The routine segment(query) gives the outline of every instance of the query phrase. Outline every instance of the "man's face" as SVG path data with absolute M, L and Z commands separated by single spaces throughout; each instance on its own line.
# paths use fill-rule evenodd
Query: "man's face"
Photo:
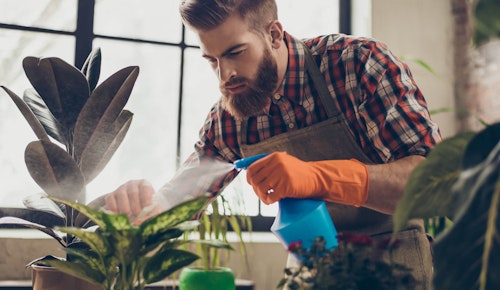
M 224 107 L 237 119 L 241 119 L 245 117 L 254 116 L 263 113 L 267 107 L 270 101 L 270 96 L 276 88 L 277 80 L 277 66 L 268 49 L 266 49 L 257 70 L 256 76 L 251 79 L 243 77 L 236 76 L 232 78 L 226 83 L 221 82 L 220 89 L 223 95 L 222 99 Z M 227 88 L 234 88 L 243 87 L 240 89 L 233 93 Z
M 237 119 L 260 114 L 264 112 L 270 103 L 270 96 L 276 90 L 278 77 L 276 62 L 269 46 L 264 37 L 249 29 L 247 23 L 237 16 L 233 16 L 214 29 L 207 31 L 197 31 L 200 38 L 203 55 L 209 62 L 218 77 L 224 107 Z

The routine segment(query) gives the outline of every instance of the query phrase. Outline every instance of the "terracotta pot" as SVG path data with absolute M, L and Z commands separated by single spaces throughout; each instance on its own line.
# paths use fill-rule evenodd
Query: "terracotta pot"
M 213 270 L 205 270 L 199 267 L 187 267 L 182 269 L 179 278 L 179 290 L 235 290 L 235 278 L 233 273 L 231 269 L 223 267 L 218 268 Z
M 105 290 L 102 286 L 90 283 L 90 282 L 62 272 L 55 268 L 32 265 L 32 276 L 33 290 L 69 290 L 67 289 L 76 290 Z

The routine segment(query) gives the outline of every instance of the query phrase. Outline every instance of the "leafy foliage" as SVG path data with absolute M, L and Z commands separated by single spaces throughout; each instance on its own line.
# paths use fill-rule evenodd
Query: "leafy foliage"
M 86 246 L 71 247 L 65 248 L 68 255 L 67 261 L 49 256 L 37 261 L 39 265 L 53 266 L 64 272 L 103 286 L 106 289 L 118 289 L 122 290 L 135 289 L 144 289 L 146 284 L 156 282 L 165 278 L 177 270 L 200 258 L 196 254 L 177 248 L 183 244 L 195 241 L 179 239 L 185 231 L 189 231 L 198 226 L 198 222 L 190 219 L 196 215 L 205 207 L 208 201 L 208 196 L 201 196 L 185 202 L 156 216 L 150 218 L 138 226 L 131 224 L 126 215 L 110 213 L 94 209 L 82 204 L 51 197 L 50 199 L 69 206 L 87 216 L 97 227 L 96 231 L 74 227 L 60 227 L 55 230 L 77 237 Z M 208 246 L 221 246 L 217 242 Z
M 238 249 L 246 259 L 246 247 L 242 236 L 244 228 L 252 224 L 249 217 L 232 214 L 229 206 L 223 196 L 219 196 L 211 201 L 210 207 L 211 211 L 207 211 L 203 213 L 200 218 L 200 223 L 198 227 L 194 229 L 198 236 L 201 242 L 198 247 L 197 252 L 201 257 L 201 266 L 206 270 L 212 270 L 217 268 L 226 266 L 224 261 L 227 261 L 233 248 L 228 243 L 227 236 L 230 226 L 234 233 L 238 236 L 240 248 Z M 224 243 L 228 246 L 212 247 L 208 244 L 204 244 L 203 241 L 220 242 Z M 226 258 L 223 262 L 221 258 L 221 250 L 225 250 Z
M 361 234 L 339 233 L 339 246 L 329 250 L 326 246 L 326 240 L 322 237 L 317 237 L 309 249 L 303 248 L 301 241 L 294 242 L 289 245 L 288 250 L 302 262 L 298 268 L 285 268 L 286 277 L 281 280 L 277 288 L 290 290 L 295 289 L 299 290 L 356 289 L 386 290 L 393 289 L 415 289 L 417 283 L 411 273 L 411 269 L 392 261 L 384 262 L 378 258 L 385 251 L 390 252 L 398 246 L 398 241 L 384 240 L 377 243 L 368 235 Z
M 477 0 L 476 5 L 474 11 L 474 33 L 473 37 L 474 43 L 478 46 L 492 39 L 500 37 L 500 20 L 498 17 L 498 11 L 500 11 L 500 2 L 497 0 Z
M 463 152 L 467 144 L 473 138 L 473 133 L 467 132 L 448 139 L 443 141 L 432 150 L 426 160 L 419 165 L 412 173 L 405 189 L 405 192 L 396 209 L 394 221 L 395 231 L 401 230 L 410 218 L 431 218 L 437 216 L 443 216 L 452 217 L 454 210 L 456 201 L 465 198 L 452 196 L 449 189 L 456 181 L 460 173 L 460 168 Z
M 44 197 L 51 196 L 71 201 L 85 202 L 86 185 L 94 179 L 103 169 L 124 139 L 132 120 L 133 113 L 123 109 L 128 100 L 139 72 L 138 66 L 130 66 L 120 70 L 98 85 L 101 63 L 100 49 L 95 49 L 89 56 L 81 70 L 56 57 L 43 58 L 27 57 L 23 60 L 23 67 L 26 75 L 33 87 L 26 89 L 22 98 L 4 86 L 0 86 L 9 95 L 29 124 L 38 139 L 29 143 L 25 151 L 25 163 L 31 176 L 44 192 L 33 194 L 25 198 L 24 203 L 27 208 L 38 211 L 44 211 L 59 217 L 66 226 L 83 226 L 87 219 L 77 217 L 78 212 L 73 209 L 58 202 Z M 43 232 L 52 233 L 40 220 L 40 224 L 9 218 L 1 218 L 0 224 L 10 224 L 39 229 L 46 228 Z M 73 238 L 71 234 L 57 240 L 65 247 L 72 243 Z
M 500 289 L 500 280 L 497 274 L 500 270 L 500 263 L 498 259 L 500 252 L 499 226 L 500 220 L 498 213 L 500 209 L 500 123 L 496 123 L 475 134 L 472 138 L 461 135 L 448 139 L 437 145 L 434 150 L 440 154 L 431 154 L 415 171 L 410 177 L 408 188 L 396 211 L 395 226 L 403 224 L 408 217 L 428 217 L 446 215 L 452 218 L 454 223 L 448 230 L 437 236 L 434 246 L 435 260 L 435 275 L 434 282 L 436 290 L 461 289 Z M 423 188 L 411 184 L 428 185 L 432 181 L 433 186 Z M 455 166 L 457 159 L 461 160 L 459 167 Z M 445 178 L 450 175 L 454 176 L 452 180 Z M 470 140 L 463 146 L 466 139 Z

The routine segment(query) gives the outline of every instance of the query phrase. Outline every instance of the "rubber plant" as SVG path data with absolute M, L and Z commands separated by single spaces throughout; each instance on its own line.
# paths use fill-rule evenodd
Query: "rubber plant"
M 34 132 L 38 140 L 30 142 L 25 149 L 25 162 L 30 175 L 44 191 L 27 196 L 22 202 L 29 209 L 36 212 L 44 212 L 54 216 L 65 226 L 85 226 L 88 220 L 71 207 L 59 201 L 63 199 L 74 202 L 85 203 L 86 185 L 100 173 L 122 142 L 132 121 L 133 113 L 124 109 L 139 73 L 139 66 L 131 66 L 123 68 L 98 85 L 101 65 L 101 53 L 99 47 L 91 52 L 81 70 L 56 57 L 40 58 L 29 56 L 24 59 L 22 65 L 32 87 L 25 90 L 22 98 L 4 86 L 0 87 L 10 96 Z M 37 229 L 51 236 L 64 247 L 70 247 L 76 239 L 72 234 L 61 235 L 53 230 L 50 225 L 42 220 L 33 221 L 21 216 L 0 217 L 0 224 L 13 225 Z M 47 196 L 58 198 L 58 200 L 46 198 Z
M 437 216 L 447 217 L 451 224 L 441 233 L 437 235 L 433 243 L 434 255 L 434 285 L 436 290 L 461 289 L 500 289 L 500 279 L 498 275 L 500 271 L 500 241 L 499 237 L 500 213 L 500 123 L 495 123 L 478 132 L 464 132 L 444 140 L 433 149 L 425 160 L 412 172 L 404 194 L 396 209 L 394 231 L 399 231 L 409 218 L 429 218 Z

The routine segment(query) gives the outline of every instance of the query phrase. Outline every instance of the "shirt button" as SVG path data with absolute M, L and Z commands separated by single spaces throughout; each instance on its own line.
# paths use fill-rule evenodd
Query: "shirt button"
M 292 129 L 296 126 L 292 123 L 289 123 L 288 126 L 291 130 Z
M 279 100 L 281 98 L 280 94 L 275 94 L 274 97 L 275 100 Z

